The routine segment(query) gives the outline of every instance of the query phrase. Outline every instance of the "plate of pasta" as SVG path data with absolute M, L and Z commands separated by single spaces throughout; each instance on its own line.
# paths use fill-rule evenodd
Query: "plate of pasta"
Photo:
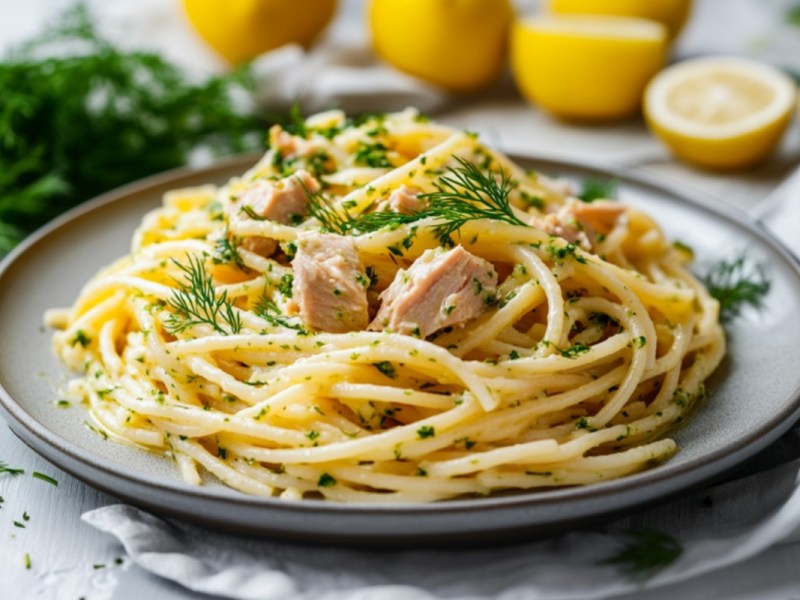
M 301 539 L 394 544 L 510 536 L 553 531 L 652 502 L 720 474 L 776 439 L 798 416 L 800 275 L 793 259 L 747 218 L 638 175 L 555 161 L 505 156 L 472 134 L 438 125 L 412 111 L 350 119 L 336 110 L 270 130 L 267 154 L 236 159 L 201 170 L 180 170 L 123 188 L 66 215 L 35 235 L 4 262 L 0 275 L 0 376 L 2 409 L 15 433 L 44 457 L 95 486 L 145 507 L 230 529 Z M 719 303 L 696 274 L 699 265 L 743 253 L 767 270 L 769 282 L 759 308 L 750 307 L 723 328 Z M 598 176 L 615 181 L 616 192 L 600 184 L 581 191 L 582 182 Z

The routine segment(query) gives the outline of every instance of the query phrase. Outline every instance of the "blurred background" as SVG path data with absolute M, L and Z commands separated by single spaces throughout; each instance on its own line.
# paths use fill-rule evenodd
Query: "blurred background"
M 0 256 L 28 233 L 69 207 L 126 182 L 186 163 L 199 167 L 222 155 L 263 149 L 267 126 L 336 107 L 354 115 L 415 107 L 443 122 L 480 133 L 487 142 L 506 151 L 632 168 L 703 190 L 742 209 L 755 205 L 800 162 L 800 127 L 797 123 L 797 85 L 800 75 L 800 0 L 228 0 L 85 0 L 2 0 L 0 18 Z

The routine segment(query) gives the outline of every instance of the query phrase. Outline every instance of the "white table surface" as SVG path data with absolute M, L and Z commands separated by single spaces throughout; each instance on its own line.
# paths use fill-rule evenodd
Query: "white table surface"
M 0 599 L 52 598 L 70 600 L 191 598 L 194 594 L 145 572 L 125 558 L 123 549 L 111 538 L 80 522 L 82 512 L 117 501 L 111 496 L 99 492 L 55 468 L 23 445 L 0 420 L 0 460 L 27 473 L 18 477 L 0 474 L 0 562 Z M 767 196 L 800 161 L 800 128 L 795 122 L 778 155 L 765 166 L 747 173 L 724 175 L 701 172 L 676 162 L 650 135 L 640 120 L 611 126 L 581 127 L 556 122 L 520 101 L 508 84 L 500 84 L 497 89 L 475 100 L 460 104 L 438 117 L 446 122 L 481 132 L 489 142 L 512 151 L 585 160 L 612 165 L 634 166 L 643 172 L 704 191 L 740 209 L 748 209 Z M 660 590 L 627 596 L 652 600 L 673 598 L 800 599 L 800 544 L 780 545 L 743 564 Z M 53 13 L 66 0 L 0 0 L 0 46 L 33 32 L 45 13 Z M 722 3 L 714 0 L 702 2 L 680 48 L 683 54 L 701 50 L 708 31 L 717 28 L 714 22 Z M 195 64 L 211 65 L 206 51 L 182 28 L 175 7 L 165 9 L 159 0 L 159 26 L 152 38 L 157 41 L 164 32 L 190 43 Z M 58 487 L 31 477 L 34 470 L 57 478 Z M 360 10 L 356 2 L 347 3 L 345 17 L 353 20 Z M 115 2 L 116 10 L 123 11 L 131 2 Z M 730 11 L 743 2 L 724 2 Z M 31 557 L 31 569 L 25 569 L 25 553 Z M 736 23 L 728 11 L 723 20 Z M 156 3 L 148 1 L 141 4 L 152 8 Z M 22 522 L 26 528 L 15 527 L 14 521 Z M 13 340 L 0 340 L 1 344 L 13 344 Z

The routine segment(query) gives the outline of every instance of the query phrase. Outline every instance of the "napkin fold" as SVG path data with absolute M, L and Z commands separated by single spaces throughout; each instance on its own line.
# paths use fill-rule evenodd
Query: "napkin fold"
M 800 459 L 778 467 L 706 490 L 692 493 L 630 518 L 618 521 L 600 530 L 575 532 L 544 540 L 487 549 L 425 549 L 380 551 L 311 546 L 234 536 L 171 519 L 160 518 L 132 506 L 114 505 L 92 510 L 81 516 L 86 523 L 117 538 L 133 561 L 146 570 L 195 591 L 244 600 L 373 600 L 500 599 L 573 600 L 608 597 L 623 593 L 668 585 L 741 562 L 780 542 L 800 541 Z M 677 537 L 684 550 L 674 563 L 645 581 L 630 580 L 618 567 L 603 563 L 631 542 L 625 531 L 646 528 L 663 531 Z
M 327 39 L 307 51 L 300 45 L 289 45 L 265 54 L 254 61 L 252 67 L 257 86 L 256 97 L 259 104 L 267 110 L 282 112 L 287 110 L 297 102 L 307 114 L 338 107 L 350 114 L 381 111 L 399 111 L 411 105 L 424 112 L 435 112 L 450 100 L 446 92 L 406 75 L 379 61 L 364 40 L 354 35 L 352 40 L 337 35 Z

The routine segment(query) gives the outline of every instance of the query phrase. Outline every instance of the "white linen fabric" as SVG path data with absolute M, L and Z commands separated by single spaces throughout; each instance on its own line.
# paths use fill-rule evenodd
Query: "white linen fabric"
M 491 548 L 449 550 L 445 549 L 365 550 L 304 545 L 239 537 L 156 516 L 128 505 L 110 505 L 83 514 L 84 522 L 117 538 L 133 561 L 146 570 L 198 592 L 245 600 L 330 600 L 537 599 L 570 600 L 604 598 L 668 585 L 741 562 L 777 544 L 800 541 L 800 460 L 793 460 L 772 469 L 687 495 L 640 514 L 599 529 L 574 532 L 544 540 Z M 603 563 L 630 543 L 626 532 L 647 528 L 668 532 L 679 540 L 684 551 L 673 564 L 644 581 L 629 578 L 618 566 Z

